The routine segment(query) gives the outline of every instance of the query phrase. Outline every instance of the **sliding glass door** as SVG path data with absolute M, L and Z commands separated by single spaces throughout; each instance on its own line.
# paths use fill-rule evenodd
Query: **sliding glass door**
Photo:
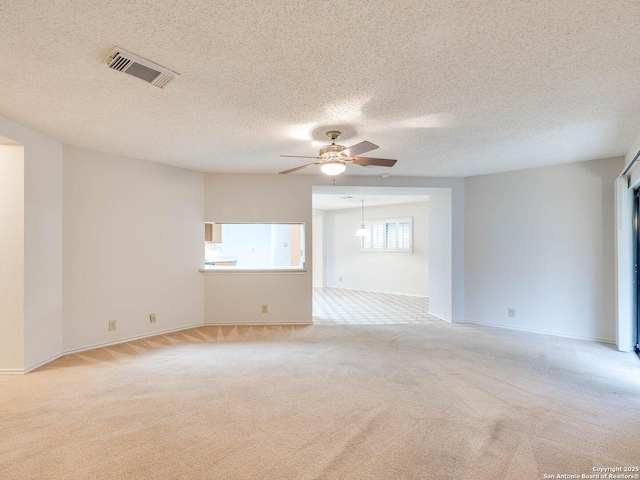
M 634 244 L 634 271 L 635 289 L 636 321 L 634 336 L 634 349 L 640 357 L 640 270 L 639 266 L 640 252 L 640 187 L 634 191 L 634 223 L 633 228 L 635 241 Z

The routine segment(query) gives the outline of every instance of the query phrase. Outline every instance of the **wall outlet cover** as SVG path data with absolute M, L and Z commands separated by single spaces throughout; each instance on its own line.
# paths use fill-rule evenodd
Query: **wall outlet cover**
M 150 314 L 149 319 L 150 317 L 150 323 L 155 323 L 156 321 L 156 314 Z
M 109 331 L 116 330 L 116 322 L 114 319 L 113 321 L 109 321 L 108 326 Z
M 508 317 L 514 318 L 516 316 L 515 309 L 511 308 L 509 308 L 508 311 Z
M 263 303 L 262 308 L 262 313 L 268 313 L 268 305 L 264 305 Z

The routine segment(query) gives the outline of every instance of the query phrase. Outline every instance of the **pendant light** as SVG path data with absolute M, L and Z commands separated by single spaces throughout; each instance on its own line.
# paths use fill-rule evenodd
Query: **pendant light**
M 370 236 L 368 231 L 365 227 L 364 220 L 364 200 L 361 200 L 362 204 L 362 212 L 361 223 L 360 227 L 355 234 L 355 236 L 360 237 L 366 237 Z

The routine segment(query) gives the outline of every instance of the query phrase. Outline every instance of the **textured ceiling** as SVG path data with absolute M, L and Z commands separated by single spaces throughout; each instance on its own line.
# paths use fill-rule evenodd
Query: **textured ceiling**
M 365 201 L 364 205 L 365 209 L 368 207 L 425 202 L 429 200 L 429 195 L 338 195 L 324 194 L 312 194 L 312 205 L 314 209 L 321 210 L 333 210 L 357 208 L 361 209 L 361 200 Z
M 274 173 L 306 162 L 279 158 L 277 154 L 314 155 L 326 129 L 337 127 L 345 132 L 344 145 L 367 140 L 382 146 L 370 155 L 399 159 L 392 169 L 350 166 L 348 174 L 376 175 L 463 176 L 622 155 L 640 131 L 640 1 L 623 1 L 451 1 L 329 1 L 237 0 L 223 1 L 103 0 L 99 2 L 3 0 L 0 4 L 0 114 L 69 144 L 205 171 Z M 163 91 L 131 76 L 110 70 L 103 61 L 116 45 L 182 74 Z M 319 173 L 316 166 L 302 173 Z

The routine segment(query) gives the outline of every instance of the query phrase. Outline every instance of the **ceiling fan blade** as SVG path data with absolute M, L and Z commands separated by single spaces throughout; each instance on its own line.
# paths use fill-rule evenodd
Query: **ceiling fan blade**
M 311 163 L 304 165 L 291 169 L 284 171 L 278 173 L 280 174 L 288 174 L 302 169 L 312 165 L 314 165 L 318 162 L 313 162 L 315 163 Z
M 380 147 L 368 141 L 364 141 L 357 144 L 340 152 L 350 157 L 356 156 L 366 152 L 368 152 L 379 148 Z
M 315 156 L 304 156 L 286 155 L 280 155 L 280 157 L 293 158 L 311 158 L 316 159 L 319 157 Z
M 371 158 L 365 157 L 353 157 L 353 163 L 364 166 L 381 166 L 390 167 L 394 166 L 397 161 L 398 160 L 392 159 Z

